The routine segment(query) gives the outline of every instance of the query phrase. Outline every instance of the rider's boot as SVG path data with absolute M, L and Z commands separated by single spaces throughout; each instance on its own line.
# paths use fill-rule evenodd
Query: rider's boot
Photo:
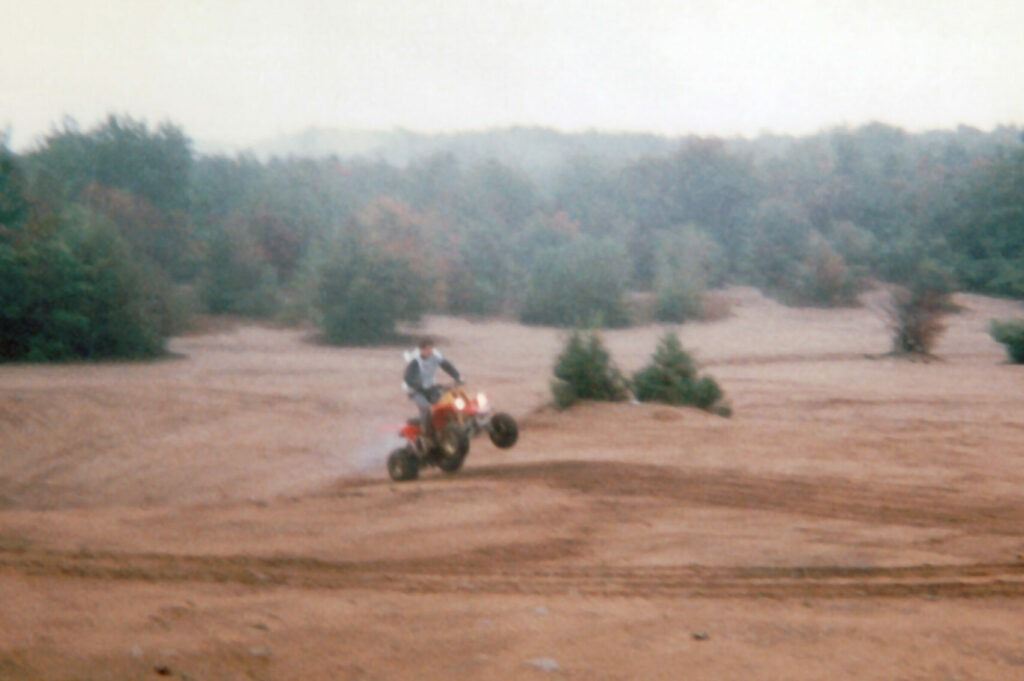
M 418 439 L 417 445 L 421 454 L 427 454 L 433 449 L 435 444 L 432 432 L 426 431 L 421 433 Z

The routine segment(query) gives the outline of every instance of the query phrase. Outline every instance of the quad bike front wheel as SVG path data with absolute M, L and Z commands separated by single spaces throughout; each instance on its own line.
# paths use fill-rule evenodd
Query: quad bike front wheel
M 410 451 L 408 447 L 404 447 L 399 449 L 394 450 L 390 455 L 387 462 L 388 473 L 392 480 L 397 481 L 407 481 L 417 479 L 419 470 L 419 462 L 415 455 Z
M 468 453 L 470 445 L 469 436 L 465 429 L 454 423 L 450 423 L 442 432 L 437 449 L 437 466 L 447 473 L 454 473 L 461 468 Z
M 513 417 L 506 413 L 496 413 L 491 418 L 488 430 L 491 441 L 496 447 L 504 449 L 512 447 L 516 442 L 518 438 L 518 427 L 517 423 Z

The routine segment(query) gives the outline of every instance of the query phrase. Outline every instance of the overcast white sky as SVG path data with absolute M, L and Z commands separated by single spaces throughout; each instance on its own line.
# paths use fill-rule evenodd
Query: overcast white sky
M 88 127 L 108 112 L 126 112 L 153 122 L 172 119 L 198 140 L 239 144 L 315 126 L 438 131 L 518 124 L 552 126 L 566 130 L 605 129 L 728 135 L 766 131 L 804 133 L 835 125 L 879 120 L 916 130 L 965 124 L 981 127 L 1024 123 L 1024 0 L 544 0 L 290 0 L 0 0 L 0 129 L 10 127 L 16 149 L 29 145 L 67 114 Z

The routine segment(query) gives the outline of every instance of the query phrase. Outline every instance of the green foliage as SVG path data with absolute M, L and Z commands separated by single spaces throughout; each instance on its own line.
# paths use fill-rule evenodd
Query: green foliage
M 492 159 L 474 168 L 464 180 L 463 191 L 468 201 L 463 207 L 464 213 L 479 220 L 492 221 L 512 227 L 522 226 L 531 217 L 541 209 L 542 205 L 538 196 L 536 186 L 527 176 Z
M 677 271 L 668 276 L 664 275 L 659 277 L 656 288 L 655 316 L 658 321 L 679 323 L 689 320 L 702 318 L 704 314 L 704 307 L 703 300 L 704 290 L 699 281 L 692 275 L 684 271 Z
M 477 316 L 495 315 L 502 312 L 510 298 L 510 290 L 513 286 L 513 266 L 507 255 L 508 251 L 500 234 L 480 234 L 478 238 L 470 238 L 463 241 L 456 260 L 446 278 L 447 308 L 450 313 Z
M 63 128 L 48 136 L 42 147 L 30 156 L 29 161 L 36 174 L 43 176 L 50 188 L 55 189 L 67 200 L 78 200 L 89 186 L 96 185 L 122 190 L 148 202 L 164 213 L 187 209 L 189 177 L 192 165 L 191 143 L 180 128 L 165 123 L 151 130 L 146 122 L 112 115 L 89 132 L 81 132 L 73 122 L 66 122 Z
M 966 186 L 958 195 L 959 200 L 936 220 L 945 232 L 956 273 L 970 288 L 979 291 L 1024 298 L 1024 148 L 1010 153 L 1002 154 L 991 162 L 983 165 L 972 174 Z
M 783 291 L 787 300 L 796 304 L 831 307 L 851 306 L 856 303 L 860 287 L 859 279 L 847 265 L 842 256 L 817 232 L 812 232 L 805 247 L 805 255 L 794 273 L 791 285 Z
M 760 205 L 754 219 L 754 226 L 748 246 L 747 274 L 752 281 L 783 302 L 790 305 L 835 307 L 855 304 L 860 288 L 860 275 L 849 267 L 844 258 L 836 249 L 813 225 L 804 207 L 792 202 L 769 200 Z M 849 222 L 837 229 L 844 246 L 859 256 L 868 257 L 857 249 L 869 248 L 870 238 Z
M 681 322 L 691 319 L 704 318 L 704 294 L 709 283 L 721 283 L 725 277 L 724 263 L 719 246 L 705 233 L 692 226 L 686 226 L 664 236 L 659 243 L 655 284 L 655 294 L 656 298 L 655 315 L 658 320 L 669 322 Z
M 330 250 L 318 246 L 305 255 L 298 265 L 295 273 L 282 290 L 280 296 L 281 302 L 276 319 L 282 323 L 292 325 L 304 324 L 316 320 L 318 315 L 317 306 L 320 272 Z
M 88 320 L 87 331 L 81 340 L 84 351 L 78 356 L 91 357 L 147 357 L 162 353 L 164 334 L 173 326 L 169 317 L 171 293 L 159 273 L 153 274 L 136 258 L 114 227 L 98 218 L 96 222 L 83 225 L 82 230 L 69 235 L 69 244 L 75 256 L 83 264 L 88 302 L 81 313 Z
M 867 230 L 846 219 L 837 223 L 832 226 L 830 237 L 832 246 L 857 276 L 867 275 L 872 269 L 877 261 L 877 252 L 880 246 L 876 238 Z
M 200 296 L 207 310 L 215 314 L 236 314 L 254 317 L 266 317 L 275 313 L 279 306 L 278 281 L 273 267 L 263 259 L 259 248 L 244 229 L 229 227 L 216 233 L 211 240 L 206 259 L 205 271 L 200 281 Z
M 752 283 L 790 305 L 851 305 L 867 276 L 905 285 L 894 306 L 899 348 L 922 351 L 920 332 L 935 337 L 937 327 L 921 310 L 948 310 L 948 282 L 924 286 L 918 262 L 928 260 L 972 290 L 1024 297 L 1024 152 L 1019 147 L 1019 129 L 937 131 L 917 136 L 878 123 L 799 138 L 764 136 L 754 140 L 670 139 L 642 135 L 562 134 L 536 128 L 448 136 L 372 135 L 362 140 L 359 152 L 383 161 L 344 157 L 256 159 L 193 155 L 189 139 L 174 125 L 151 126 L 124 116 L 112 116 L 88 131 L 66 122 L 31 152 L 15 156 L 0 139 L 0 242 L 3 246 L 4 356 L 26 356 L 25 339 L 36 338 L 37 356 L 94 356 L 152 345 L 144 338 L 118 345 L 99 340 L 129 323 L 79 303 L 100 291 L 156 328 L 159 340 L 181 327 L 194 299 L 211 311 L 262 317 L 274 314 L 297 323 L 317 318 L 339 338 L 383 338 L 394 331 L 394 321 L 429 309 L 484 316 L 518 310 L 523 320 L 535 324 L 617 326 L 629 323 L 624 297 L 644 303 L 661 320 L 676 322 L 709 314 L 705 289 L 731 283 Z M 127 261 L 120 274 L 99 272 L 90 264 L 105 250 Z M 127 304 L 116 292 L 142 270 L 141 304 Z M 346 236 L 345 256 L 323 246 L 341 230 Z M 305 152 L 315 153 L 317 133 L 305 140 Z M 389 152 L 368 153 L 386 138 Z M 26 327 L 25 308 L 39 319 Z
M 667 333 L 661 339 L 649 365 L 637 373 L 633 379 L 634 392 L 638 400 L 664 403 L 674 405 L 693 405 L 706 410 L 716 410 L 719 406 L 723 406 L 722 414 L 727 415 L 728 408 L 720 404 L 724 394 L 714 379 L 708 376 L 699 376 L 694 361 L 682 347 L 675 333 Z
M 751 234 L 747 242 L 746 267 L 752 281 L 771 293 L 784 292 L 789 288 L 804 256 L 804 248 L 814 230 L 804 207 L 794 202 L 777 199 L 765 200 L 759 205 L 753 218 Z
M 990 327 L 990 333 L 993 339 L 1005 346 L 1009 358 L 1013 363 L 1024 364 L 1024 320 L 993 320 Z
M 81 211 L 73 211 L 64 217 L 57 235 L 12 245 L 0 243 L 0 359 L 40 361 L 52 360 L 150 357 L 162 353 L 164 333 L 169 326 L 167 293 L 138 263 L 113 227 Z
M 616 194 L 621 197 L 626 219 L 624 223 L 632 226 L 632 233 L 625 236 L 634 268 L 634 285 L 646 290 L 652 286 L 655 275 L 658 235 L 670 231 L 677 225 L 694 224 L 706 227 L 720 245 L 729 271 L 738 272 L 750 215 L 762 192 L 754 165 L 745 154 L 732 152 L 720 139 L 688 139 L 672 156 L 641 159 L 628 165 L 618 174 Z
M 22 225 L 28 214 L 28 203 L 26 197 L 26 187 L 24 175 L 17 160 L 4 144 L 4 140 L 0 137 L 0 240 L 4 237 L 5 233 L 11 233 Z
M 63 128 L 48 136 L 41 147 L 25 158 L 32 179 L 33 197 L 40 207 L 57 214 L 72 203 L 84 203 L 115 225 L 134 251 L 159 265 L 165 272 L 180 280 L 194 275 L 197 263 L 187 211 L 189 207 L 189 182 L 193 161 L 190 141 L 178 127 L 165 123 L 152 130 L 146 123 L 126 117 L 111 116 L 88 132 L 81 132 L 73 122 L 66 122 Z
M 476 277 L 469 267 L 456 267 L 449 274 L 446 280 L 448 299 L 447 311 L 455 315 L 463 315 L 471 317 L 484 317 L 498 315 L 503 310 L 507 288 L 500 286 L 500 277 Z
M 569 337 L 555 365 L 552 389 L 555 405 L 561 409 L 567 408 L 580 400 L 609 401 L 620 401 L 626 399 L 627 391 L 624 379 L 614 364 L 599 335 L 595 332 L 584 333 L 576 329 Z
M 520 317 L 524 323 L 558 326 L 592 326 L 621 327 L 629 324 L 629 316 L 624 297 L 626 289 L 626 273 L 623 268 L 624 254 L 611 244 L 581 238 L 571 242 L 566 246 L 548 251 L 539 255 L 530 275 L 525 299 Z
M 320 324 L 328 341 L 337 344 L 369 344 L 385 342 L 395 338 L 397 321 L 416 321 L 429 303 L 431 281 L 409 265 L 408 261 L 374 246 L 350 239 L 339 242 L 319 269 L 316 305 L 320 316 Z

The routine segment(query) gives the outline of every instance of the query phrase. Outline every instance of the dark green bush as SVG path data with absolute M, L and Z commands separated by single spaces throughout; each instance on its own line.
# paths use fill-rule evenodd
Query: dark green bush
M 977 163 L 936 224 L 945 231 L 945 240 L 950 250 L 950 258 L 960 279 L 971 290 L 1019 298 L 1024 297 L 1024 241 L 1021 237 L 1021 228 L 1024 217 L 1024 149 L 1019 143 L 1003 150 L 985 163 Z
M 255 317 L 266 317 L 275 313 L 279 305 L 278 280 L 274 269 L 262 256 L 252 238 L 240 229 L 221 229 L 215 233 L 209 244 L 205 271 L 200 282 L 200 296 L 207 310 L 215 314 L 236 314 Z
M 431 283 L 405 260 L 375 247 L 350 242 L 336 246 L 319 270 L 316 302 L 321 326 L 328 341 L 337 344 L 371 344 L 394 340 L 398 321 L 417 321 L 428 304 Z
M 15 229 L 21 226 L 28 214 L 28 203 L 25 197 L 26 184 L 23 172 L 15 157 L 6 147 L 4 135 L 0 135 L 0 239 L 7 232 Z
M 625 381 L 618 369 L 614 365 L 597 332 L 583 333 L 577 330 L 572 333 L 557 361 L 554 371 L 555 378 L 551 385 L 555 403 L 558 408 L 565 409 L 580 400 L 611 401 L 621 401 L 627 397 L 627 389 Z
M 0 242 L 0 360 L 42 361 L 76 359 L 137 358 L 156 356 L 162 352 L 165 333 L 170 328 L 168 290 L 147 273 L 113 227 L 80 212 L 72 212 L 61 219 L 56 232 L 49 236 L 13 244 Z
M 1024 320 L 992 320 L 990 331 L 992 338 L 1005 346 L 1009 358 L 1013 363 L 1024 364 Z
M 675 333 L 667 333 L 661 339 L 650 364 L 637 373 L 633 379 L 633 387 L 636 398 L 641 401 L 659 402 L 674 405 L 693 405 L 706 410 L 715 410 L 727 416 L 728 407 L 719 404 L 725 395 L 716 382 L 709 376 L 698 376 L 696 365 L 691 357 L 682 347 Z
M 565 246 L 540 254 L 530 274 L 521 319 L 524 323 L 557 326 L 623 327 L 629 324 L 629 314 L 625 299 L 627 277 L 624 253 L 608 243 L 580 239 Z

